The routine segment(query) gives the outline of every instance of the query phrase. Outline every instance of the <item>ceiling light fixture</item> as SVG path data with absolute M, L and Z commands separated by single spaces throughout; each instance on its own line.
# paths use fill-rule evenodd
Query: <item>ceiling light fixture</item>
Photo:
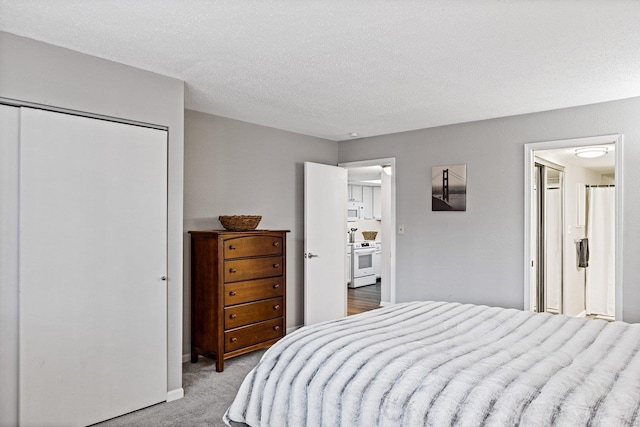
M 587 147 L 585 148 L 579 148 L 575 150 L 575 155 L 579 157 L 586 158 L 595 158 L 603 156 L 608 152 L 608 147 Z
M 387 165 L 382 167 L 383 171 L 386 175 L 391 176 L 392 174 L 392 167 L 389 165 Z

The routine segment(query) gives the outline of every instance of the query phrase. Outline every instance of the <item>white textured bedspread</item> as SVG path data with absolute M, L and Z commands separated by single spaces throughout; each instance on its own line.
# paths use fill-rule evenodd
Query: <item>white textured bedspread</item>
M 399 304 L 339 320 L 302 328 L 284 338 L 266 352 L 257 367 L 247 376 L 225 418 L 228 425 L 281 426 L 499 426 L 617 426 L 640 425 L 640 325 L 526 312 L 517 310 L 438 302 L 416 302 Z

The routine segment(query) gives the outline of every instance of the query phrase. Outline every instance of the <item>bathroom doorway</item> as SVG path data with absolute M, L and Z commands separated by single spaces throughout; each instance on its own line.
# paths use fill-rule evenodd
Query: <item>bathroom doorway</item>
M 526 188 L 525 254 L 527 266 L 525 277 L 525 308 L 533 311 L 582 317 L 601 318 L 607 320 L 622 319 L 621 243 L 622 228 L 620 211 L 621 195 L 620 163 L 622 135 L 609 136 L 528 144 L 524 147 L 527 164 Z

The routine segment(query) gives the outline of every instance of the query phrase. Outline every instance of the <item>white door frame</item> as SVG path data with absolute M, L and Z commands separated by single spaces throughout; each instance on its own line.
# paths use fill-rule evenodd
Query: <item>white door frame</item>
M 615 199 L 616 219 L 615 230 L 616 248 L 615 273 L 616 277 L 615 284 L 615 320 L 623 320 L 623 204 L 623 186 L 622 171 L 623 149 L 623 134 L 613 134 L 600 136 L 537 142 L 524 144 L 525 163 L 524 196 L 525 209 L 524 220 L 524 310 L 532 310 L 530 294 L 531 290 L 530 276 L 531 250 L 531 237 L 532 181 L 534 170 L 534 151 L 613 143 L 615 147 Z
M 383 306 L 396 303 L 396 214 L 396 157 L 384 158 L 358 161 L 338 163 L 339 167 L 350 168 L 385 165 L 391 165 L 392 169 L 392 173 L 390 183 L 391 194 L 390 207 L 391 214 L 389 219 L 390 223 L 390 235 L 386 236 L 383 229 L 381 240 L 385 242 L 389 242 L 390 252 L 390 266 L 389 289 L 390 301 L 381 301 L 380 305 Z M 346 252 L 344 256 L 346 259 Z

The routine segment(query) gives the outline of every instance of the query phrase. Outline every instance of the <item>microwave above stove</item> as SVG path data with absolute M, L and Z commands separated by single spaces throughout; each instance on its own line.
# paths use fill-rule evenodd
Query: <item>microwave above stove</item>
M 347 221 L 358 221 L 362 219 L 363 212 L 364 206 L 362 202 L 348 201 L 347 204 Z

